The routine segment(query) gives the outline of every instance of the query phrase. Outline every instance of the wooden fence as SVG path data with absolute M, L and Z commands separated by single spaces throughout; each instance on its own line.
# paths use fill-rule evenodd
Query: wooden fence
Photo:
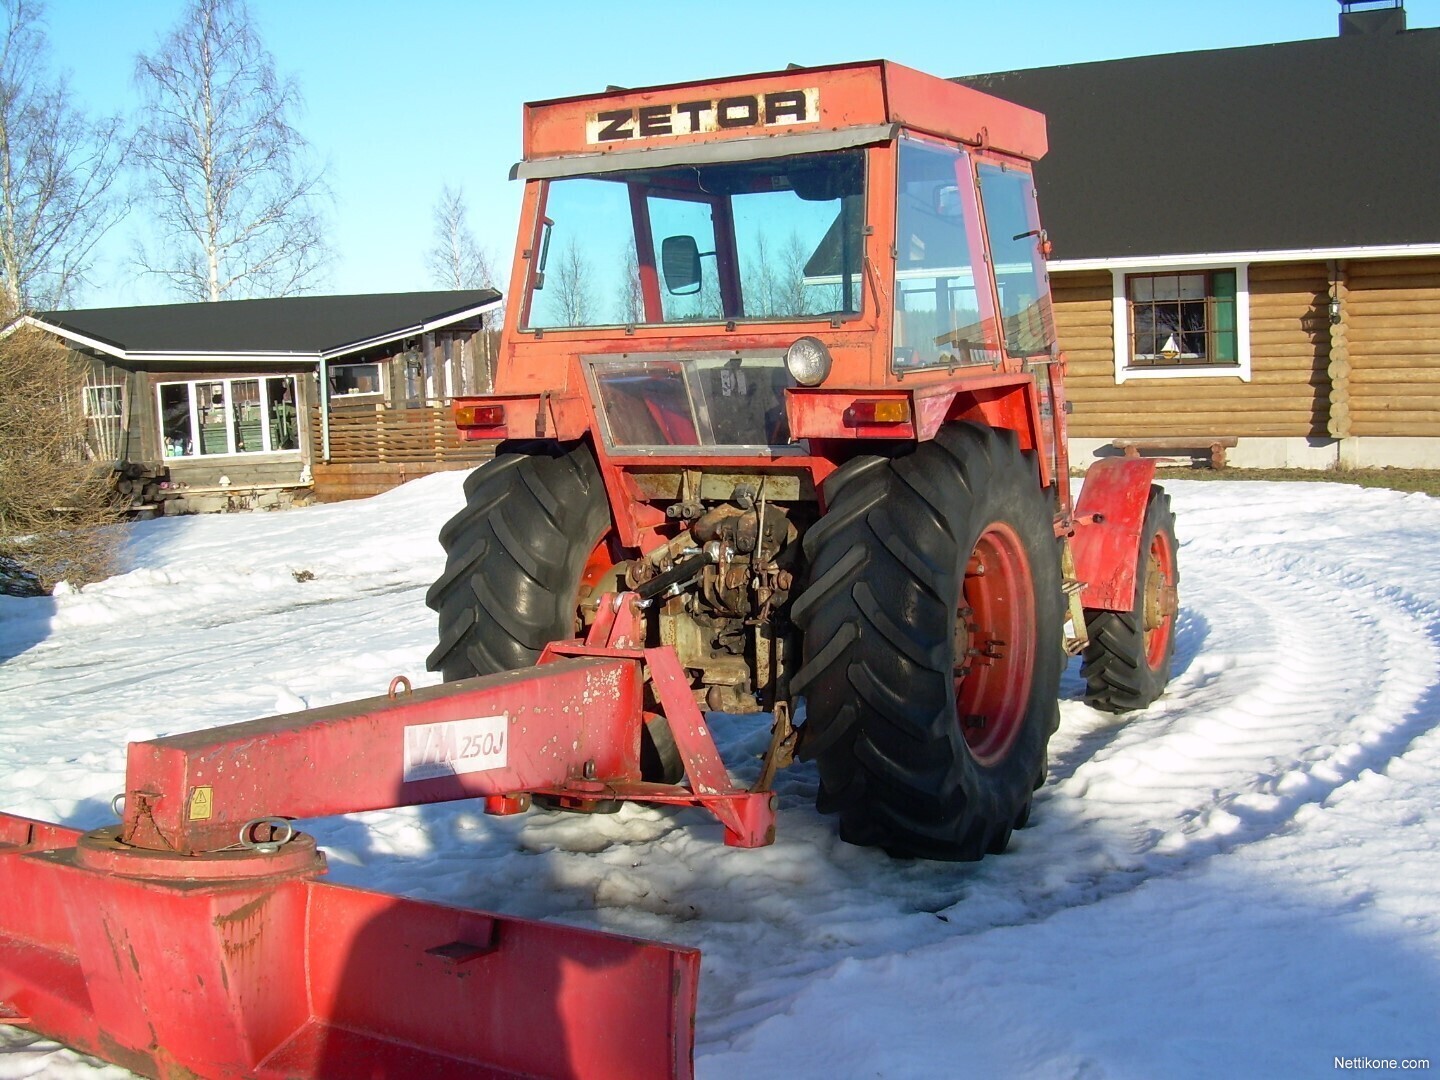
M 330 414 L 330 460 L 323 462 L 318 408 L 313 415 L 311 428 L 316 444 L 312 449 L 314 485 L 316 500 L 329 502 L 374 495 L 422 475 L 440 471 L 471 468 L 493 456 L 494 442 L 461 442 L 449 407 L 440 405 L 414 408 L 392 408 L 378 404 L 336 406 Z

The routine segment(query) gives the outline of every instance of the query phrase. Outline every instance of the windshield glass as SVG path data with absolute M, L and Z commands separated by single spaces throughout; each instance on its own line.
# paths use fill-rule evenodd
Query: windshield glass
M 541 230 L 527 297 L 525 327 L 539 328 L 848 316 L 860 312 L 864 217 L 864 152 L 859 149 L 775 159 L 596 174 L 548 181 Z

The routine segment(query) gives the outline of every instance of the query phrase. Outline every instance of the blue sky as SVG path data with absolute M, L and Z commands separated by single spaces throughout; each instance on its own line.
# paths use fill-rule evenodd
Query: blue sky
M 325 291 L 345 294 L 432 288 L 423 260 L 432 238 L 431 215 L 442 184 L 464 185 L 473 230 L 502 266 L 509 267 L 519 204 L 519 185 L 505 179 L 520 150 L 520 108 L 523 101 L 745 72 L 882 57 L 943 76 L 1336 35 L 1339 6 L 1334 0 L 1209 0 L 1187 3 L 1141 0 L 1093 3 L 1059 0 L 930 0 L 926 3 L 849 0 L 786 4 L 783 0 L 606 4 L 550 0 L 497 4 L 443 0 L 250 0 L 259 30 L 280 71 L 297 77 L 306 102 L 297 124 L 327 167 L 327 181 L 335 196 L 330 233 L 336 254 Z M 182 13 L 184 0 L 51 0 L 47 21 L 54 68 L 68 70 L 77 103 L 91 112 L 130 112 L 137 102 L 132 75 L 136 53 L 151 49 Z M 171 298 L 156 284 L 136 279 L 125 263 L 132 233 L 146 228 L 141 207 L 110 237 L 79 303 L 84 306 L 164 302 Z M 1440 0 L 1408 0 L 1410 27 L 1440 26 Z

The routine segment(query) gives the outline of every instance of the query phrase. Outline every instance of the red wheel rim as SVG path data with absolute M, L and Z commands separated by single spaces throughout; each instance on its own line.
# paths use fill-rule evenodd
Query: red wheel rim
M 1147 555 L 1143 616 L 1144 622 L 1144 646 L 1147 666 L 1152 670 L 1158 670 L 1164 663 L 1170 649 L 1178 600 L 1176 590 L 1175 555 L 1169 534 L 1158 530 L 1152 539 Z
M 586 621 L 581 610 L 588 604 L 592 609 L 597 601 L 596 588 L 606 575 L 616 566 L 617 562 L 611 549 L 611 534 L 608 529 L 600 537 L 587 559 L 577 589 L 575 605 L 575 634 L 584 637 Z
M 1037 634 L 1034 589 L 1030 566 L 1019 537 L 1008 524 L 994 522 L 979 538 L 966 567 L 955 632 L 955 699 L 963 736 L 973 758 L 985 767 L 1005 759 L 1022 727 L 1030 698 Z

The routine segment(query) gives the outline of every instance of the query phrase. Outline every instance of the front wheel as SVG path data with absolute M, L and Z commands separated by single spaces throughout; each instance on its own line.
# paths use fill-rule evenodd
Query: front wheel
M 852 458 L 825 482 L 827 512 L 807 534 L 803 545 L 811 567 L 809 584 L 794 606 L 793 617 L 803 632 L 803 661 L 792 686 L 807 697 L 807 718 L 798 753 L 819 763 L 822 809 L 839 812 L 842 838 L 901 855 L 967 861 L 1005 850 L 1012 831 L 1028 819 L 1033 790 L 1044 780 L 1047 742 L 1058 724 L 1058 684 L 1063 664 L 1063 594 L 1052 502 L 1040 486 L 1035 461 L 1020 450 L 1014 433 L 963 422 L 949 426 L 906 456 Z
M 1086 621 L 1089 638 L 1081 673 L 1086 683 L 1086 702 L 1096 709 L 1117 713 L 1143 709 L 1157 700 L 1169 683 L 1174 646 L 1179 576 L 1173 514 L 1168 496 L 1160 486 L 1151 486 L 1141 533 L 1134 606 L 1128 611 L 1087 610 Z
M 580 593 L 587 569 L 610 528 L 609 507 L 596 459 L 585 444 L 542 443 L 503 453 L 476 469 L 465 483 L 466 505 L 442 529 L 439 537 L 448 557 L 444 572 L 427 593 L 426 602 L 439 616 L 439 642 L 426 661 L 448 681 L 532 666 L 547 643 L 575 636 Z

